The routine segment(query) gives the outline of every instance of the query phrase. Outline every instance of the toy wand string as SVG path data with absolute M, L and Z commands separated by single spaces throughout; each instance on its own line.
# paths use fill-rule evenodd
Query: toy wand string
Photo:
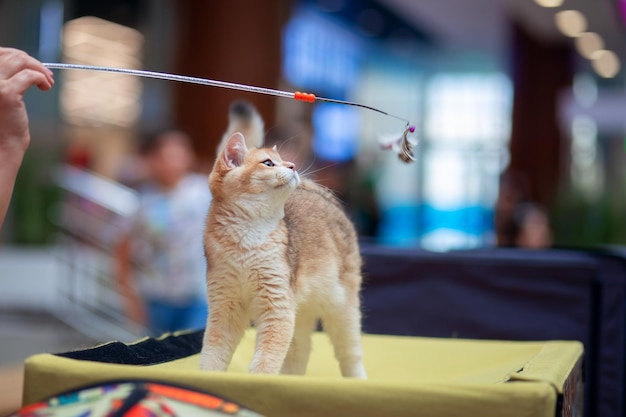
M 304 92 L 291 92 L 242 84 L 174 74 L 150 71 L 130 69 L 124 69 L 111 67 L 61 63 L 43 63 L 43 65 L 50 69 L 71 70 L 84 70 L 117 73 L 149 78 L 182 82 L 230 89 L 294 99 L 294 100 L 312 103 L 317 102 L 324 102 L 340 104 L 358 107 L 373 111 L 402 121 L 406 123 L 405 129 L 402 137 L 386 148 L 393 147 L 398 153 L 399 158 L 406 163 L 414 162 L 415 158 L 413 150 L 413 142 L 408 138 L 408 134 L 415 132 L 415 127 L 408 120 L 376 108 L 359 103 L 322 97 L 319 97 L 313 94 Z

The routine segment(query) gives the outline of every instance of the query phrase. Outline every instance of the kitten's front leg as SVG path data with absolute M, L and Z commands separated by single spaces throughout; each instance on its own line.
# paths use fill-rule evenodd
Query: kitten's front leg
M 306 373 L 307 366 L 309 359 L 311 348 L 311 333 L 315 330 L 318 321 L 317 316 L 304 308 L 297 310 L 296 315 L 294 333 L 289 349 L 281 369 L 281 374 L 289 374 L 302 375 Z
M 209 306 L 210 311 L 204 336 L 202 348 L 200 356 L 200 369 L 211 371 L 226 371 L 236 348 L 239 343 L 248 324 L 248 320 L 243 309 L 240 304 L 233 301 L 227 302 L 220 302 L 213 299 Z
M 257 333 L 255 354 L 248 370 L 252 373 L 279 374 L 290 346 L 291 341 L 294 333 L 295 317 L 295 307 L 294 303 L 288 303 L 288 307 L 279 308 L 279 311 L 269 311 L 261 317 L 257 324 Z

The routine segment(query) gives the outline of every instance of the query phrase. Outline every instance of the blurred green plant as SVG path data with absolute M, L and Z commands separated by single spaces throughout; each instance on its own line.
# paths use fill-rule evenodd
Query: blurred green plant
M 558 196 L 550 214 L 554 244 L 561 247 L 589 247 L 601 245 L 626 245 L 626 200 L 621 193 L 605 193 L 601 196 L 596 198 L 589 198 L 579 191 L 571 188 L 564 191 Z
M 51 215 L 53 209 L 61 199 L 61 190 L 54 184 L 54 170 L 59 162 L 59 156 L 57 152 L 31 146 L 26 154 L 17 178 L 11 204 L 11 234 L 8 238 L 10 243 L 24 245 L 40 245 L 52 243 L 57 230 Z

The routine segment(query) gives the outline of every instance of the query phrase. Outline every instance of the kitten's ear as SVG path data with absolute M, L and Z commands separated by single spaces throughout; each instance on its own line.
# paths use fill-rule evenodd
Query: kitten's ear
M 237 132 L 232 135 L 228 140 L 222 154 L 223 162 L 228 168 L 232 168 L 237 167 L 242 165 L 246 156 L 248 152 L 245 142 L 245 138 L 241 133 Z
M 276 145 L 275 144 L 272 148 L 273 151 L 278 152 L 278 149 Z

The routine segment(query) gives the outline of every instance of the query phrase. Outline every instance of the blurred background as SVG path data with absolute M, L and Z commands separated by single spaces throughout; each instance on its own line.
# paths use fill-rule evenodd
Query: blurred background
M 623 66 L 626 55 L 626 0 L 286 0 L 210 2 L 201 0 L 31 0 L 0 0 L 0 46 L 20 48 L 44 62 L 64 62 L 161 71 L 291 91 L 306 91 L 324 97 L 361 102 L 409 120 L 416 125 L 416 162 L 404 165 L 393 152 L 381 150 L 379 143 L 401 137 L 404 122 L 366 110 L 342 105 L 300 103 L 288 99 L 189 84 L 86 71 L 56 71 L 56 88 L 46 93 L 31 90 L 26 97 L 33 137 L 0 238 L 0 365 L 19 361 L 28 354 L 113 339 L 131 341 L 143 332 L 124 319 L 110 270 L 119 219 L 132 215 L 137 203 L 134 187 L 143 174 L 135 149 L 142 134 L 174 125 L 190 134 L 199 172 L 209 173 L 232 100 L 244 99 L 254 104 L 265 119 L 268 143 L 282 146 L 284 156 L 338 193 L 366 243 L 440 251 L 501 246 L 531 247 L 617 245 L 626 243 L 626 118 L 626 89 Z

